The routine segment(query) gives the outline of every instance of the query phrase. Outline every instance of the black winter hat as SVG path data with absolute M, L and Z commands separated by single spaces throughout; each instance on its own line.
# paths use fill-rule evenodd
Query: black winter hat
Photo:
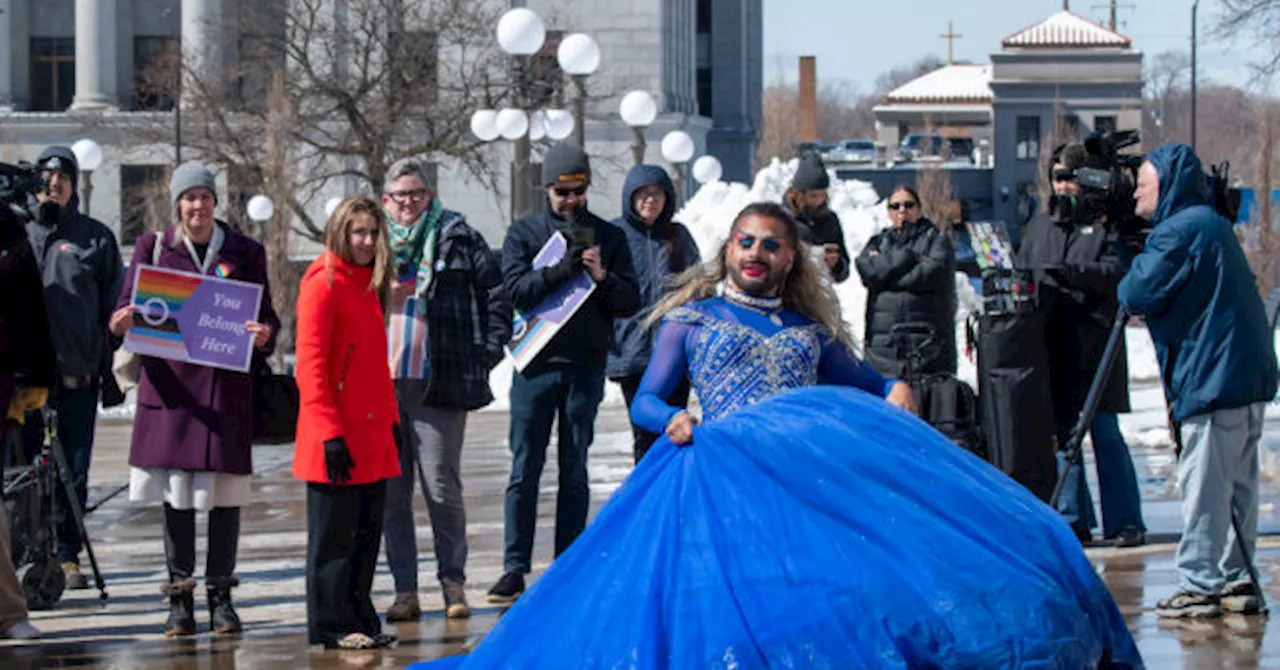
M 78 161 L 73 151 L 67 146 L 54 145 L 47 148 L 37 158 L 36 164 L 42 170 L 57 170 L 71 178 L 73 190 L 77 188 L 79 172 Z
M 809 155 L 801 160 L 794 177 L 792 186 L 797 190 L 804 191 L 829 188 L 830 182 L 826 168 L 819 156 Z
M 552 146 L 543 159 L 541 170 L 541 179 L 544 186 L 550 186 L 561 181 L 582 181 L 590 183 L 591 179 L 591 172 L 589 158 L 585 151 L 574 143 L 567 141 L 563 141 Z

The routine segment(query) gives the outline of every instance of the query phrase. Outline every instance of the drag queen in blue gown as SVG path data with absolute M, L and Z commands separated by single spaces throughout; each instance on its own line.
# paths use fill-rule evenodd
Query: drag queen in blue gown
M 419 665 L 435 668 L 1142 668 L 1142 661 L 1116 605 L 1060 516 L 1002 473 L 951 443 L 908 412 L 913 406 L 906 384 L 883 378 L 852 356 L 833 295 L 797 239 L 793 222 L 775 205 L 756 204 L 739 214 L 726 247 L 699 277 L 694 270 L 655 312 L 663 318 L 655 352 L 631 411 L 635 423 L 664 435 L 582 535 L 507 613 L 472 654 Z M 662 400 L 687 375 L 698 398 L 702 418 Z

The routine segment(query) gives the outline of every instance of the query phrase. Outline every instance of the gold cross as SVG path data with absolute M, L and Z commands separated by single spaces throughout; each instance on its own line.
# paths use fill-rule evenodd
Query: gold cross
M 954 42 L 956 38 L 960 38 L 964 35 L 956 34 L 955 35 L 951 19 L 948 23 L 948 32 L 938 36 L 948 41 L 948 65 L 954 64 L 953 53 Z

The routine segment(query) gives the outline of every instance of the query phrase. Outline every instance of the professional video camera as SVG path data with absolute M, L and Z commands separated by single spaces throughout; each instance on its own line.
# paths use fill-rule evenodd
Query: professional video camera
M 44 179 L 38 167 L 24 161 L 16 165 L 0 162 L 0 223 L 5 223 L 12 219 L 21 224 L 29 218 L 29 204 L 31 199 L 46 187 Z

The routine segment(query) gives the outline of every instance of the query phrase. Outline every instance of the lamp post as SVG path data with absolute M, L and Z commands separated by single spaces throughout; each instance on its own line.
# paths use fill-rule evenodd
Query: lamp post
M 1191 4 L 1191 40 L 1190 63 L 1190 121 L 1191 125 L 1190 132 L 1190 146 L 1194 151 L 1197 141 L 1197 20 L 1197 16 L 1199 0 L 1193 0 Z
M 677 206 L 683 206 L 685 198 L 684 173 L 685 165 L 693 156 L 695 149 L 694 141 L 686 132 L 679 130 L 673 130 L 665 135 L 661 144 L 661 152 L 664 159 L 672 164 L 675 175 L 675 184 L 677 200 Z
M 585 86 L 586 78 L 595 72 L 600 63 L 601 55 L 598 45 L 592 37 L 583 33 L 574 33 L 564 37 L 557 50 L 557 60 L 562 70 L 571 76 L 577 92 L 574 102 L 576 122 L 574 133 L 574 142 L 585 149 L 585 111 L 586 91 Z
M 657 109 L 655 100 L 647 91 L 631 91 L 622 98 L 619 108 L 620 115 L 624 123 L 633 129 L 634 141 L 632 145 L 633 163 L 637 165 L 643 163 L 646 147 L 645 130 L 656 119 Z
M 84 202 L 84 212 L 86 216 L 90 215 L 90 211 L 92 191 L 92 173 L 100 166 L 103 159 L 102 147 L 92 139 L 85 138 L 75 142 L 71 148 L 76 157 L 78 167 L 83 176 L 83 182 L 81 188 L 82 192 L 81 196 Z
M 531 56 L 540 50 L 545 40 L 545 26 L 537 13 L 527 8 L 515 8 L 504 13 L 497 25 L 497 39 L 502 50 L 513 58 L 513 66 L 516 76 L 516 92 L 517 104 L 522 107 L 527 99 L 527 89 L 528 63 Z M 517 218 L 527 215 L 531 209 L 529 164 L 531 151 L 528 137 L 522 131 L 518 137 L 508 137 L 516 140 L 514 154 L 512 217 Z M 516 117 L 509 113 L 503 119 L 509 124 L 518 123 Z M 524 114 L 522 109 L 504 111 Z

